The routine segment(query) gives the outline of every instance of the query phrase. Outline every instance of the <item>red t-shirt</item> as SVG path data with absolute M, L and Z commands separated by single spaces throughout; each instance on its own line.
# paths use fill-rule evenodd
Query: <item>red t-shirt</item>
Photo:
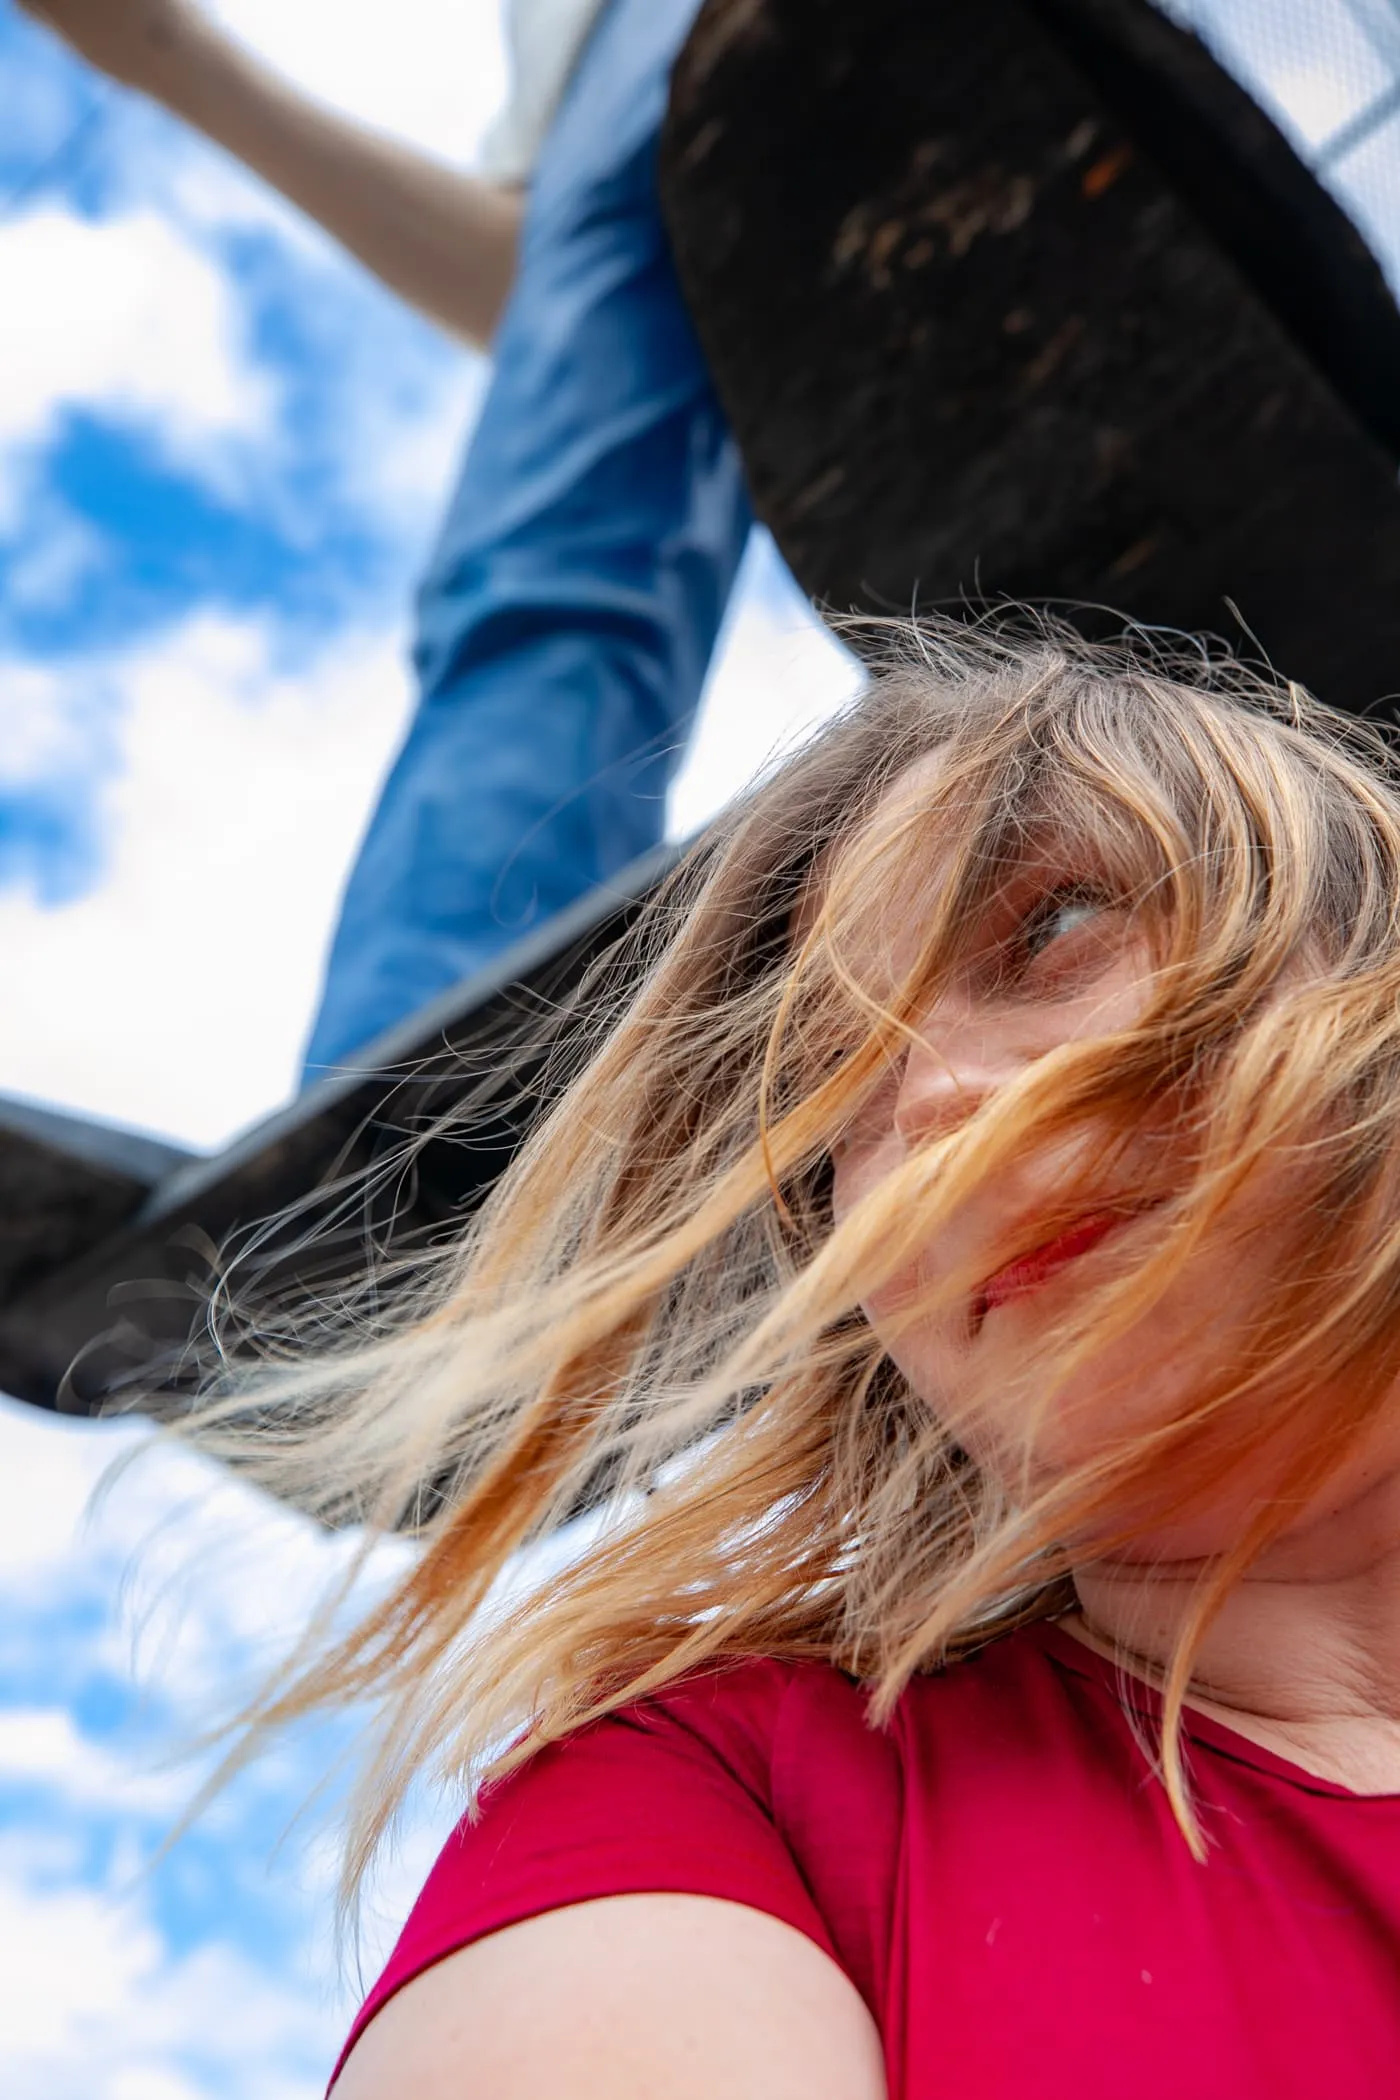
M 1038 1625 L 907 1689 L 887 1730 L 870 1730 L 861 1688 L 830 1666 L 755 1662 L 695 1679 L 547 1749 L 488 1793 L 480 1822 L 459 1827 L 443 1851 L 353 2034 L 410 1978 L 473 1939 L 545 1910 L 618 1893 L 669 1891 L 729 1898 L 784 1919 L 832 1956 L 859 1988 L 883 2036 L 891 2100 L 1259 2100 L 1377 2100 L 1400 2091 L 1400 1796 L 1362 1797 L 1307 1773 L 1207 1718 L 1188 1714 L 1189 1771 L 1212 1852 L 1204 1866 L 1192 1860 L 1124 1713 L 1118 1673 L 1060 1629 Z

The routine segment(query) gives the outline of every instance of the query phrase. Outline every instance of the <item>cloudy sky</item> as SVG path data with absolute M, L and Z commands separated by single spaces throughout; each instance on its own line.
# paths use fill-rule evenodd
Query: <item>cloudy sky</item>
M 150 110 L 99 85 L 0 0 L 0 957 L 0 1092 L 26 1094 L 212 1149 L 291 1092 L 339 884 L 405 714 L 404 605 L 483 382 L 480 366 L 389 299 L 268 194 Z M 336 1753 L 326 1732 L 307 1733 L 236 1789 L 192 1838 L 153 1865 L 154 1849 L 191 1783 L 157 1760 L 278 1634 L 278 1613 L 314 1592 L 336 1555 L 294 1519 L 162 1452 L 146 1460 L 87 1525 L 81 1511 L 104 1464 L 140 1432 L 51 1421 L 0 1400 L 0 2089 L 8 2100 L 307 2100 L 319 2090 L 355 1991 L 333 1968 L 328 1941 L 330 1841 L 314 1824 L 276 1846 L 290 1815 Z M 503 88 L 495 0 L 398 0 L 391 9 L 324 0 L 230 0 L 219 10 L 250 42 L 338 104 L 467 165 Z M 773 748 L 840 704 L 852 677 L 762 546 L 755 551 L 671 818 L 677 833 L 694 828 Z M 1395 78 L 1383 36 L 1388 0 L 1358 0 L 1320 44 L 1320 0 L 1169 0 L 1211 28 L 1316 152 Z M 1392 121 L 1337 164 L 1333 179 L 1400 277 L 1398 124 Z M 377 1901 L 381 1921 L 399 1913 L 449 1811 L 425 1804 Z M 159 1587 L 184 1535 L 199 1539 L 198 1573 L 181 1578 L 178 1614 Z M 151 1536 L 127 1610 L 115 1603 L 135 1545 Z
M 0 0 L 0 944 L 9 996 L 0 1003 L 0 1092 L 26 1094 L 211 1149 L 291 1093 L 339 886 L 407 709 L 403 610 L 484 381 L 479 364 L 385 295 L 264 190 L 153 111 L 99 84 Z M 79 1520 L 95 1480 L 132 1432 L 53 1422 L 0 1400 L 0 2089 L 8 2100 L 302 2100 L 320 2090 L 356 1995 L 328 1947 L 330 1845 L 321 1826 L 277 1842 L 335 1748 L 313 1733 L 239 1787 L 191 1839 L 153 1867 L 154 1849 L 191 1785 L 154 1764 L 275 1634 L 274 1604 L 311 1596 L 335 1555 L 296 1521 L 157 1452 L 86 1528 Z M 251 43 L 338 105 L 467 165 L 504 88 L 495 0 L 397 0 L 394 8 L 345 8 L 330 0 L 232 0 L 221 11 Z M 671 817 L 678 834 L 694 828 L 778 742 L 839 704 L 853 678 L 770 556 L 756 549 Z M 189 1505 L 199 1567 L 133 1657 L 120 1580 L 136 1543 Z M 400 1918 L 445 1817 L 423 1813 L 379 1913 Z M 145 1587 L 163 1563 L 146 1545 Z

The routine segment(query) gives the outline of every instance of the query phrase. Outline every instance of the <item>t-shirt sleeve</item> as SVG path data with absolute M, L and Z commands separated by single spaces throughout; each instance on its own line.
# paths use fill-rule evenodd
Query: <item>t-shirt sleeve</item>
M 773 1747 L 789 1679 L 781 1665 L 756 1663 L 687 1683 L 652 1701 L 600 1721 L 540 1753 L 485 1794 L 478 1821 L 459 1823 L 433 1868 L 388 1963 L 357 2018 L 331 2082 L 363 2029 L 394 1993 L 432 1965 L 477 1939 L 534 1915 L 585 1901 L 628 1893 L 685 1893 L 725 1899 L 767 1912 L 802 1932 L 835 1957 L 833 1940 L 773 1815 Z

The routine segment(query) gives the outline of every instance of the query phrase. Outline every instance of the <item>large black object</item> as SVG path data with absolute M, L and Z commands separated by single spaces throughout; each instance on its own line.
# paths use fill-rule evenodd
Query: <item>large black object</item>
M 661 164 L 664 201 L 683 284 L 716 382 L 744 455 L 756 504 L 805 589 L 837 611 L 893 612 L 1005 596 L 1105 604 L 1146 622 L 1241 636 L 1231 601 L 1275 666 L 1342 706 L 1367 709 L 1400 686 L 1400 313 L 1362 238 L 1269 120 L 1196 39 L 1142 0 L 706 0 L 676 72 Z

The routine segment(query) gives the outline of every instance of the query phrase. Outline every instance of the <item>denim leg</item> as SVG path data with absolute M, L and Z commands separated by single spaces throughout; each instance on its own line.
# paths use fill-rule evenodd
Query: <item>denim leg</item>
M 655 161 L 671 66 L 699 0 L 613 0 L 586 49 L 541 160 L 526 219 L 517 284 L 496 340 L 494 377 L 419 600 L 415 662 L 422 697 L 348 884 L 306 1072 L 343 1062 L 378 1033 L 616 872 L 662 837 L 666 789 L 685 743 L 751 518 L 740 467 L 684 309 L 657 207 Z

